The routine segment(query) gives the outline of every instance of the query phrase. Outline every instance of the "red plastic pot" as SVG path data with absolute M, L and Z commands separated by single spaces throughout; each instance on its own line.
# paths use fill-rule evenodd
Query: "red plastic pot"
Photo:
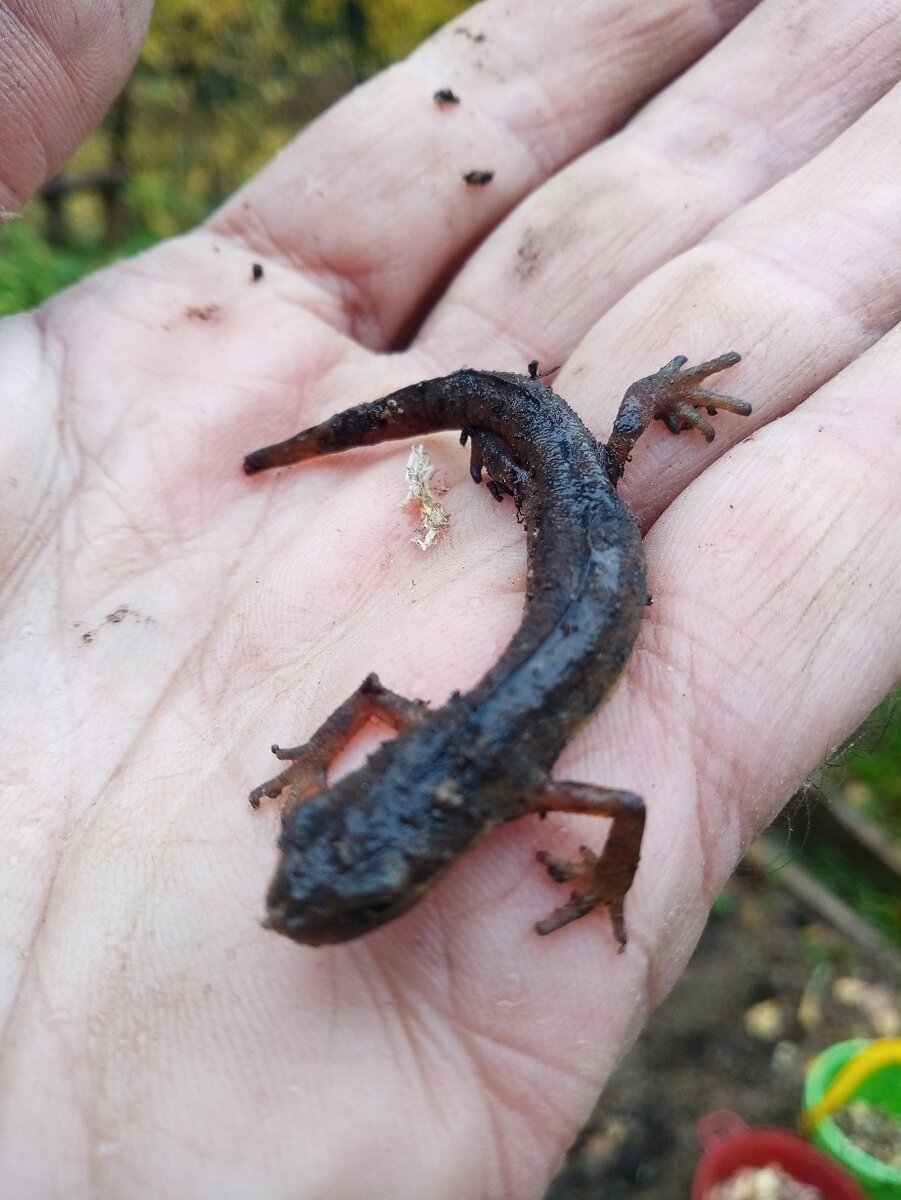
M 743 1168 L 765 1167 L 776 1163 L 796 1180 L 817 1187 L 826 1200 L 866 1200 L 865 1196 L 853 1179 L 835 1163 L 798 1136 L 784 1129 L 764 1127 L 750 1128 L 734 1114 L 725 1110 L 709 1114 L 698 1123 L 697 1134 L 704 1151 L 695 1173 L 692 1188 L 692 1200 L 705 1200 L 715 1184 L 726 1181 Z

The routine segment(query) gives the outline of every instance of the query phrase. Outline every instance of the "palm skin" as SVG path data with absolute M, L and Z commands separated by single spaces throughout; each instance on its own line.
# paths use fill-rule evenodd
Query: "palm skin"
M 738 854 L 804 775 L 897 680 L 901 236 L 897 194 L 898 22 L 844 2 L 807 4 L 803 36 L 781 6 L 718 15 L 708 4 L 634 6 L 617 22 L 601 2 L 556 25 L 553 5 L 481 5 L 397 67 L 334 108 L 198 231 L 103 273 L 0 327 L 4 437 L 2 697 L 5 913 L 0 1175 L 14 1196 L 536 1197 L 611 1067 L 679 973 Z M 452 435 L 429 438 L 454 518 L 449 535 L 425 556 L 409 541 L 416 517 L 400 507 L 406 445 L 383 446 L 251 481 L 240 472 L 243 455 L 347 406 L 463 364 L 521 372 L 530 359 L 563 364 L 554 386 L 604 438 L 624 387 L 680 352 L 696 361 L 735 346 L 745 357 L 723 388 L 754 403 L 749 422 L 718 416 L 716 442 L 654 430 L 640 443 L 621 488 L 646 528 L 652 604 L 621 687 L 564 754 L 559 774 L 642 793 L 650 811 L 641 866 L 625 906 L 631 942 L 620 956 L 603 915 L 539 940 L 531 925 L 562 898 L 532 858 L 538 845 L 565 855 L 604 836 L 592 820 L 554 817 L 506 826 L 472 852 L 406 917 L 357 942 L 310 951 L 259 927 L 279 819 L 273 805 L 252 814 L 245 797 L 271 770 L 269 742 L 300 743 L 372 669 L 394 690 L 435 703 L 476 681 L 516 627 L 524 588 L 524 549 L 513 511 L 473 486 Z M 60 158 L 96 115 L 87 100 L 56 110 L 48 97 L 4 125 L 31 120 L 49 161 Z M 96 86 L 110 98 L 136 46 L 106 19 L 90 33 L 109 67 Z M 4 196 L 20 198 L 37 183 L 31 158 L 7 161 Z M 66 77 L 83 44 L 61 43 L 57 59 Z M 468 189 L 463 172 L 493 168 L 492 185 Z M 463 103 L 438 109 L 431 94 L 451 85 Z M 342 760 L 361 761 L 365 737 Z

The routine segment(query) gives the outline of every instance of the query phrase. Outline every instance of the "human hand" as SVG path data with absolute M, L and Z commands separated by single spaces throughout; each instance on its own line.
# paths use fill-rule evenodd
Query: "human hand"
M 32 313 L 3 322 L 3 701 L 6 939 L 0 1177 L 14 1196 L 536 1197 L 615 1061 L 683 967 L 712 902 L 744 846 L 809 770 L 887 691 L 898 674 L 898 379 L 901 374 L 898 166 L 900 21 L 848 2 L 762 5 L 701 60 L 724 31 L 707 5 L 577 6 L 565 23 L 559 6 L 524 1 L 481 6 L 324 116 L 198 231 L 89 279 Z M 407 445 L 391 444 L 249 482 L 242 456 L 347 406 L 461 365 L 521 371 L 530 359 L 563 366 L 553 385 L 603 438 L 626 385 L 681 352 L 697 360 L 733 348 L 746 356 L 722 388 L 754 403 L 748 421 L 718 417 L 716 442 L 654 430 L 641 441 L 621 487 L 646 528 L 652 605 L 621 687 L 565 753 L 560 774 L 642 793 L 649 809 L 642 863 L 625 906 L 631 941 L 620 956 L 603 913 L 540 940 L 531 928 L 561 897 L 532 858 L 538 845 L 565 854 L 604 835 L 590 819 L 523 820 L 493 833 L 403 918 L 361 941 L 312 951 L 259 929 L 263 895 L 275 860 L 276 811 L 250 812 L 246 793 L 271 771 L 269 742 L 300 743 L 372 669 L 394 690 L 437 703 L 483 674 L 518 623 L 525 552 L 512 510 L 469 482 L 466 457 L 449 435 L 428 440 L 449 489 L 452 531 L 425 557 L 409 540 L 416 518 L 398 507 Z M 439 110 L 431 94 L 452 86 L 462 104 Z M 462 184 L 470 169 L 495 170 L 486 188 Z
M 14 215 L 24 201 L 61 166 L 101 117 L 113 98 L 125 83 L 143 41 L 152 8 L 152 0 L 132 0 L 128 5 L 110 0 L 79 0 L 65 5 L 19 0 L 5 0 L 0 6 L 0 149 L 0 221 Z

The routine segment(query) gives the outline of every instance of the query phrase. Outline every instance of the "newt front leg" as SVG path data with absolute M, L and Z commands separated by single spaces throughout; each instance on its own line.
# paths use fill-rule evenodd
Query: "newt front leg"
M 621 951 L 627 943 L 624 915 L 624 901 L 638 865 L 645 818 L 645 807 L 641 798 L 627 791 L 603 788 L 576 782 L 553 780 L 531 798 L 531 806 L 538 812 L 558 811 L 605 816 L 613 819 L 603 852 L 599 855 L 584 846 L 580 847 L 581 862 L 570 862 L 544 851 L 539 851 L 536 856 L 556 882 L 574 882 L 574 887 L 568 902 L 535 925 L 538 934 L 548 934 L 602 905 L 607 907 Z
M 383 720 L 398 732 L 419 724 L 427 713 L 423 702 L 408 699 L 384 687 L 373 672 L 363 682 L 358 689 L 335 710 L 304 745 L 288 749 L 273 745 L 272 752 L 279 760 L 288 761 L 292 764 L 278 775 L 255 788 L 249 795 L 249 804 L 257 809 L 264 797 L 274 799 L 286 791 L 282 809 L 283 824 L 302 801 L 326 787 L 327 770 L 336 756 L 373 716 Z

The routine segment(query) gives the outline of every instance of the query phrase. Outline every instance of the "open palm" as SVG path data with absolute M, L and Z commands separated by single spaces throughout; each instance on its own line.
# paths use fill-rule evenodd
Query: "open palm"
M 739 852 L 810 768 L 898 678 L 901 231 L 899 13 L 850 2 L 760 5 L 727 36 L 710 3 L 558 6 L 518 0 L 482 5 L 324 116 L 201 229 L 100 274 L 0 328 L 2 422 L 4 907 L 0 1151 L 3 1193 L 20 1197 L 536 1197 L 608 1071 L 680 971 Z M 605 823 L 573 818 L 526 819 L 492 834 L 401 920 L 358 942 L 311 951 L 259 928 L 279 817 L 274 805 L 252 813 L 246 793 L 273 771 L 269 742 L 299 743 L 374 669 L 392 689 L 436 703 L 477 681 L 516 627 L 524 590 L 524 547 L 514 512 L 468 481 L 467 458 L 450 434 L 428 438 L 453 518 L 449 534 L 425 556 L 410 540 L 416 517 L 400 506 L 406 445 L 384 446 L 248 481 L 242 456 L 347 406 L 461 365 L 521 372 L 530 359 L 562 367 L 554 385 L 604 438 L 623 388 L 680 352 L 698 360 L 734 348 L 745 361 L 718 385 L 755 405 L 748 422 L 720 415 L 715 443 L 654 430 L 640 444 L 621 489 L 645 526 L 653 600 L 622 686 L 567 751 L 561 773 L 642 793 L 650 813 L 641 867 L 626 906 L 631 942 L 621 957 L 603 915 L 539 940 L 531 926 L 561 899 L 533 852 L 602 844 Z M 21 118 L 58 157 L 96 100 L 57 110 L 47 98 Z M 136 44 L 106 19 L 91 34 L 108 69 L 96 88 L 107 99 Z M 12 155 L 2 194 L 19 197 L 38 181 Z M 56 58 L 66 77 L 85 44 L 64 41 Z M 495 172 L 485 187 L 462 182 L 470 170 Z M 440 87 L 454 88 L 459 106 L 432 102 Z

